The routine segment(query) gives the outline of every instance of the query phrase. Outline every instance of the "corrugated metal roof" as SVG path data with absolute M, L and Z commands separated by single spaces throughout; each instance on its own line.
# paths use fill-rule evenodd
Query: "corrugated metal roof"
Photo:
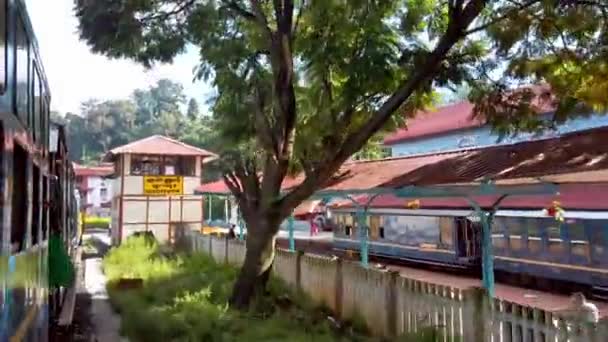
M 324 188 L 328 190 L 360 189 L 366 189 L 379 186 L 401 175 L 405 172 L 413 170 L 427 164 L 436 162 L 449 157 L 453 154 L 436 154 L 417 157 L 403 157 L 369 161 L 357 161 L 345 163 Z M 229 191 L 222 180 L 203 184 L 196 189 L 197 192 L 226 193 Z M 299 184 L 303 179 L 302 174 L 295 177 L 289 177 L 285 179 L 282 185 L 282 189 L 287 190 Z
M 559 201 L 562 208 L 569 210 L 604 210 L 608 209 L 608 184 L 586 183 L 581 184 L 566 184 L 560 185 L 560 190 L 558 195 L 542 195 L 510 196 L 504 199 L 500 205 L 500 209 L 517 209 L 522 210 L 543 209 L 551 206 L 553 201 Z M 444 198 L 423 198 L 417 199 L 420 205 L 420 209 L 470 209 L 471 205 L 467 200 L 461 197 L 446 197 Z M 383 195 L 375 198 L 369 207 L 376 208 L 394 208 L 407 209 L 407 204 L 413 200 L 412 198 L 401 198 L 391 195 Z M 499 196 L 477 196 L 472 198 L 483 207 L 491 207 L 497 200 Z M 352 202 L 342 202 L 333 207 L 348 208 L 354 207 Z M 359 204 L 366 204 L 368 200 L 369 196 L 361 196 L 356 199 Z
M 432 185 L 477 182 L 486 179 L 501 180 L 546 177 L 553 177 L 553 182 L 587 182 L 592 181 L 599 182 L 608 181 L 606 177 L 608 168 L 608 127 L 594 129 L 567 134 L 557 138 L 470 150 L 434 163 L 429 163 L 409 172 L 405 172 L 385 184 L 388 187 L 400 187 L 408 185 Z M 584 178 L 577 179 L 581 172 L 594 172 L 593 180 Z
M 155 135 L 139 140 L 130 143 L 113 149 L 106 153 L 104 160 L 112 160 L 115 155 L 124 154 L 137 154 L 160 155 L 193 156 L 211 157 L 216 156 L 215 154 L 206 150 L 192 146 L 168 137 L 159 135 Z

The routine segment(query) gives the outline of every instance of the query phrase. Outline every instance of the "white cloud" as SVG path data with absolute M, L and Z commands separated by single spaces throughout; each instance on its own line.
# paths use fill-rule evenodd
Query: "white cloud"
M 73 12 L 73 0 L 25 0 L 38 42 L 44 66 L 51 89 L 53 109 L 63 113 L 68 111 L 79 112 L 80 103 L 90 98 L 109 99 L 126 98 L 134 89 L 147 87 L 162 78 L 168 78 L 182 83 L 188 96 L 196 98 L 202 106 L 211 92 L 210 87 L 202 82 L 192 83 L 193 76 L 192 71 L 199 60 L 195 48 L 176 58 L 172 65 L 161 65 L 147 71 L 142 66 L 127 60 L 112 60 L 100 55 L 93 54 L 85 43 L 79 40 L 77 30 L 77 21 Z

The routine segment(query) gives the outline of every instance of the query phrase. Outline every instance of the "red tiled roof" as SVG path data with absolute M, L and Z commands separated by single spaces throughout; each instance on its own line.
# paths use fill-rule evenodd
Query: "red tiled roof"
M 399 129 L 394 133 L 389 135 L 384 139 L 384 143 L 389 145 L 406 140 L 412 139 L 435 134 L 470 128 L 479 127 L 484 123 L 472 117 L 474 105 L 467 101 L 461 102 L 441 107 L 434 111 L 429 110 L 425 111 L 421 111 L 416 114 L 415 118 L 408 121 L 407 128 Z
M 201 193 L 209 193 L 226 194 L 230 192 L 229 188 L 226 185 L 223 179 L 221 179 L 216 181 L 205 183 L 197 187 L 194 191 Z M 299 175 L 295 177 L 287 177 L 283 180 L 282 189 L 288 189 L 300 183 L 302 180 Z
M 419 111 L 413 119 L 409 120 L 406 128 L 402 128 L 384 138 L 384 144 L 391 145 L 399 142 L 437 134 L 478 127 L 484 125 L 483 120 L 474 117 L 474 104 L 467 101 L 460 102 L 448 105 L 432 110 Z M 536 85 L 538 86 L 524 87 L 519 89 L 530 89 L 533 93 L 537 95 L 531 104 L 539 114 L 546 113 L 554 110 L 553 106 L 550 100 L 546 100 L 545 96 L 551 92 L 547 85 Z
M 196 192 L 205 193 L 210 193 L 225 194 L 229 192 L 229 190 L 226 185 L 223 179 L 221 179 L 216 181 L 205 183 L 199 186 L 195 189 Z
M 211 157 L 217 156 L 214 153 L 189 145 L 168 137 L 159 135 L 154 135 L 113 149 L 106 153 L 104 160 L 112 160 L 116 154 L 137 154 L 160 155 L 194 156 Z
M 100 165 L 94 166 L 86 166 L 75 163 L 73 163 L 74 168 L 74 172 L 76 176 L 97 176 L 102 177 L 111 175 L 114 171 L 113 165 L 105 163 Z

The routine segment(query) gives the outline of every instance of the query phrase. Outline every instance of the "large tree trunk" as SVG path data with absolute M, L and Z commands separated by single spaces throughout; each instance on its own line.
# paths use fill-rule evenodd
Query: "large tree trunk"
M 254 298 L 259 295 L 264 295 L 269 277 L 275 254 L 275 247 L 276 233 L 278 230 L 278 224 L 276 227 L 266 226 L 261 227 L 252 231 L 248 229 L 246 245 L 246 256 L 233 290 L 230 300 L 230 304 L 237 309 L 247 308 Z

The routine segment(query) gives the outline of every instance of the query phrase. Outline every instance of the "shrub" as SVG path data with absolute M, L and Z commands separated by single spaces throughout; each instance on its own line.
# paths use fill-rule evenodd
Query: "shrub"
M 158 243 L 142 237 L 131 237 L 121 246 L 111 250 L 104 260 L 104 268 L 109 280 L 108 291 L 112 305 L 121 314 L 123 334 L 133 341 L 320 341 L 374 341 L 379 339 L 369 337 L 357 332 L 332 329 L 325 312 L 312 307 L 304 295 L 294 296 L 280 280 L 272 277 L 269 286 L 269 296 L 259 299 L 248 313 L 231 309 L 227 303 L 238 272 L 236 268 L 215 263 L 212 258 L 201 254 L 180 255 L 169 258 L 160 253 Z M 125 291 L 120 291 L 112 286 L 119 278 L 139 277 L 144 280 L 144 288 Z
M 94 228 L 109 229 L 111 220 L 112 219 L 108 217 L 86 216 L 85 216 L 83 220 L 84 228 Z

